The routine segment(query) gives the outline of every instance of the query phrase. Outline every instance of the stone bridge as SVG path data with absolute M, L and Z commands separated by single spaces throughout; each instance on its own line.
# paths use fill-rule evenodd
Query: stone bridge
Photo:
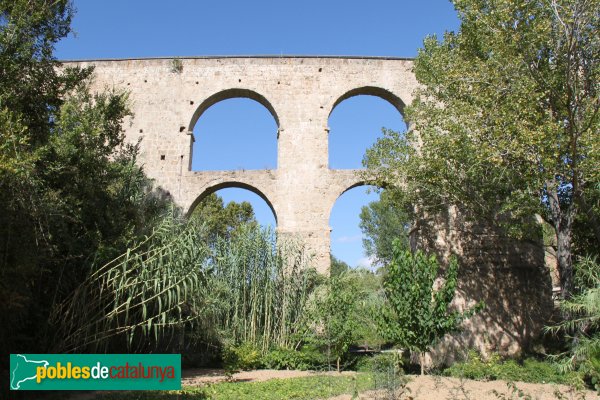
M 99 90 L 113 87 L 129 91 L 135 118 L 124 123 L 127 139 L 133 143 L 142 138 L 140 160 L 147 174 L 172 195 L 175 201 L 188 212 L 207 195 L 222 188 L 238 187 L 250 190 L 264 199 L 274 213 L 279 233 L 302 236 L 316 254 L 317 267 L 322 273 L 329 270 L 330 233 L 329 220 L 331 210 L 338 197 L 350 188 L 364 184 L 355 170 L 337 170 L 328 168 L 328 118 L 333 109 L 342 101 L 355 95 L 373 95 L 385 99 L 402 112 L 404 105 L 410 103 L 417 83 L 412 72 L 412 61 L 407 59 L 364 57 L 200 57 L 177 59 L 136 59 L 66 62 L 72 65 L 95 65 L 96 77 L 93 85 Z M 498 233 L 492 225 L 471 224 L 452 206 L 448 212 L 420 225 L 417 246 L 432 249 L 443 255 L 456 254 L 461 262 L 457 307 L 483 300 L 487 310 L 469 321 L 463 334 L 447 338 L 438 348 L 440 357 L 448 357 L 473 347 L 483 352 L 516 353 L 536 337 L 551 311 L 551 279 L 544 265 L 544 249 L 536 242 L 517 242 Z M 278 151 L 277 170 L 191 171 L 193 129 L 197 121 L 208 108 L 220 101 L 235 97 L 249 98 L 257 101 L 268 109 L 278 125 Z M 227 149 L 223 148 L 223 157 L 227 157 Z
M 198 57 L 183 58 L 108 60 L 66 62 L 82 66 L 95 65 L 95 88 L 99 90 L 115 87 L 129 91 L 135 118 L 124 125 L 127 139 L 133 143 L 142 138 L 140 160 L 147 174 L 160 186 L 169 192 L 180 206 L 189 212 L 205 196 L 219 189 L 230 187 L 245 188 L 257 194 L 267 202 L 274 214 L 279 232 L 299 235 L 316 253 L 317 268 L 323 273 L 329 270 L 330 235 L 329 219 L 331 210 L 338 197 L 347 190 L 363 183 L 354 170 L 328 169 L 328 118 L 333 109 L 343 100 L 358 95 L 373 95 L 387 100 L 401 112 L 405 104 L 410 103 L 417 83 L 412 71 L 412 61 L 408 59 L 367 57 Z M 278 125 L 278 157 L 276 170 L 191 171 L 193 132 L 196 122 L 209 107 L 229 98 L 249 98 L 257 101 L 269 110 Z M 223 148 L 223 157 L 227 157 L 227 149 Z

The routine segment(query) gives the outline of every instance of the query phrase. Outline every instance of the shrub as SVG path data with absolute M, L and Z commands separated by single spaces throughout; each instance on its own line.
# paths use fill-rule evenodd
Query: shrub
M 299 351 L 283 348 L 276 348 L 265 354 L 262 359 L 262 364 L 265 368 L 274 369 L 293 369 L 302 370 L 317 369 L 323 366 L 326 362 L 325 356 L 316 350 L 312 349 L 303 349 Z
M 409 380 L 404 374 L 403 366 L 405 361 L 402 352 L 397 352 L 393 353 L 383 353 L 372 356 L 364 356 L 357 362 L 356 366 L 357 370 L 368 373 L 372 376 L 373 382 L 373 388 L 381 393 L 384 398 L 399 399 L 410 393 L 410 389 L 406 386 Z
M 579 259 L 575 267 L 575 285 L 577 289 L 572 297 L 568 299 L 563 299 L 560 303 L 560 307 L 563 312 L 564 320 L 554 326 L 546 328 L 549 331 L 555 333 L 565 333 L 570 341 L 570 348 L 568 352 L 551 358 L 558 361 L 559 368 L 563 371 L 571 371 L 576 370 L 584 374 L 587 382 L 600 393 L 600 263 L 597 258 L 592 256 Z
M 424 375 L 424 355 L 446 334 L 459 330 L 461 322 L 481 309 L 482 303 L 463 312 L 452 310 L 450 306 L 455 296 L 458 273 L 458 263 L 456 258 L 452 257 L 444 274 L 439 275 L 440 265 L 435 255 L 428 256 L 418 249 L 414 254 L 403 248 L 401 240 L 394 240 L 393 257 L 383 281 L 387 306 L 382 311 L 380 329 L 383 337 L 398 346 L 419 354 L 419 363 L 421 367 L 421 375 Z M 443 277 L 443 283 L 436 289 L 436 280 Z
M 399 371 L 403 371 L 403 367 L 407 361 L 402 353 L 382 353 L 371 356 L 367 355 L 360 357 L 356 364 L 356 370 L 362 372 L 380 372 L 389 370 L 395 368 Z
M 581 374 L 571 372 L 565 373 L 561 373 L 555 364 L 530 358 L 526 359 L 521 363 L 511 359 L 503 361 L 499 355 L 495 353 L 485 360 L 477 353 L 472 350 L 469 354 L 467 361 L 457 363 L 445 370 L 443 374 L 449 376 L 479 380 L 496 380 L 517 381 L 537 383 L 549 383 L 566 384 L 580 387 L 582 383 Z
M 223 361 L 224 365 L 227 370 L 252 370 L 261 367 L 261 352 L 252 342 L 246 342 L 240 345 L 226 346 L 223 351 Z

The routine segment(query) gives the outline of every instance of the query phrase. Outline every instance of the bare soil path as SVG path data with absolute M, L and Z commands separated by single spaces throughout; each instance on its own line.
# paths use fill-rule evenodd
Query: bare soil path
M 539 384 L 519 382 L 515 382 L 513 387 L 509 387 L 509 382 L 499 380 L 486 382 L 464 379 L 434 376 L 408 376 L 411 380 L 406 386 L 407 390 L 403 394 L 380 391 L 370 391 L 359 394 L 359 399 L 403 399 L 426 400 L 486 400 L 511 399 L 552 400 L 562 399 L 567 400 L 596 400 L 600 398 L 597 393 L 588 390 L 578 391 L 565 385 L 549 384 Z M 339 395 L 328 400 L 350 400 L 352 395 Z
M 540 384 L 516 382 L 513 390 L 506 381 L 490 381 L 486 382 L 463 379 L 434 376 L 407 376 L 410 380 L 406 386 L 407 390 L 403 394 L 380 391 L 369 391 L 360 394 L 359 399 L 392 399 L 437 400 L 487 400 L 510 399 L 527 399 L 526 394 L 533 400 L 555 400 L 559 399 L 572 400 L 600 400 L 600 396 L 592 391 L 577 391 L 565 385 L 549 384 Z M 230 380 L 236 382 L 248 382 L 321 375 L 338 375 L 337 372 L 331 372 L 262 370 L 237 372 L 228 378 L 223 370 L 195 369 L 191 370 L 184 370 L 182 374 L 182 386 L 198 386 Z M 340 395 L 328 400 L 350 400 L 352 395 Z M 346 375 L 351 375 L 355 372 L 342 372 Z M 522 390 L 521 396 L 514 390 Z
M 229 380 L 235 382 L 248 382 L 265 381 L 271 379 L 279 379 L 300 377 L 322 375 L 340 375 L 336 372 L 321 372 L 311 371 L 289 370 L 265 370 L 243 371 L 235 373 L 229 378 L 222 369 L 189 369 L 182 371 L 182 386 L 198 386 L 209 383 L 223 382 Z M 355 374 L 354 372 L 342 372 L 343 375 L 350 375 Z

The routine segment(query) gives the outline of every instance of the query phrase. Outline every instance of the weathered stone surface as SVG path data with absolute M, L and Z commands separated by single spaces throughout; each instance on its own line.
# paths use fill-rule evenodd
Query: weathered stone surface
M 113 87 L 129 91 L 135 118 L 124 126 L 128 140 L 134 142 L 142 138 L 140 160 L 147 174 L 172 195 L 176 202 L 186 210 L 190 210 L 206 194 L 225 187 L 241 187 L 251 190 L 266 200 L 275 215 L 279 232 L 299 234 L 316 252 L 317 268 L 322 272 L 328 271 L 330 239 L 329 216 L 334 203 L 344 191 L 362 182 L 351 170 L 332 170 L 328 168 L 328 117 L 335 106 L 349 97 L 366 94 L 382 97 L 399 109 L 412 100 L 411 95 L 417 84 L 411 70 L 413 61 L 404 59 L 309 57 L 222 57 L 180 59 L 182 72 L 174 71 L 173 59 L 108 60 L 75 62 L 82 66 L 95 65 L 95 88 L 99 90 Z M 276 170 L 195 172 L 190 169 L 194 125 L 205 110 L 219 101 L 236 97 L 245 97 L 258 101 L 270 111 L 278 125 L 278 165 Z
M 329 216 L 334 203 L 343 192 L 363 183 L 354 170 L 333 170 L 328 168 L 328 117 L 335 106 L 349 97 L 366 94 L 380 97 L 390 102 L 400 111 L 412 101 L 412 94 L 417 85 L 412 69 L 412 61 L 407 59 L 320 57 L 203 57 L 180 59 L 182 70 L 176 71 L 173 59 L 146 59 L 83 61 L 66 63 L 84 66 L 95 65 L 94 89 L 117 88 L 129 91 L 135 118 L 124 125 L 127 139 L 132 142 L 142 139 L 140 161 L 148 175 L 167 191 L 180 206 L 189 211 L 205 196 L 221 188 L 240 187 L 254 191 L 267 202 L 275 215 L 279 233 L 299 235 L 316 254 L 316 266 L 322 272 L 328 272 L 330 244 Z M 499 236 L 492 230 L 465 223 L 454 209 L 422 226 L 417 231 L 419 245 L 445 255 L 458 254 L 462 260 L 459 306 L 479 300 L 487 302 L 486 312 L 470 321 L 466 332 L 445 341 L 439 349 L 476 347 L 483 351 L 496 350 L 505 353 L 515 353 L 537 335 L 551 308 L 549 275 L 543 264 L 544 254 L 536 243 L 518 243 Z M 273 116 L 278 126 L 278 163 L 276 170 L 191 171 L 193 128 L 204 111 L 217 102 L 234 97 L 250 97 L 265 106 Z M 457 352 L 438 352 L 438 356 Z

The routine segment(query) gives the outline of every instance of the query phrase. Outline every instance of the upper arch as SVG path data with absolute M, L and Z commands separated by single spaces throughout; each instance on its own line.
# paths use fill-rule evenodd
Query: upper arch
M 271 210 L 273 214 L 276 225 L 278 220 L 276 211 L 273 205 L 266 195 L 261 191 L 255 187 L 249 184 L 243 182 L 235 181 L 227 181 L 218 183 L 207 188 L 197 197 L 186 212 L 186 216 L 189 217 L 192 213 L 198 204 L 205 198 L 211 194 L 219 190 L 229 188 L 239 188 L 247 190 L 257 195 L 264 200 Z
M 278 116 L 272 104 L 262 95 L 250 89 L 236 88 L 232 88 L 223 90 L 212 95 L 205 99 L 198 107 L 194 113 L 188 127 L 188 131 L 193 131 L 194 127 L 201 116 L 206 110 L 215 104 L 224 100 L 235 98 L 247 98 L 256 101 L 266 108 L 273 117 L 278 128 L 280 125 Z
M 362 95 L 366 95 L 375 96 L 387 101 L 397 109 L 401 115 L 404 115 L 404 110 L 405 104 L 402 99 L 390 91 L 379 87 L 371 86 L 363 86 L 348 91 L 336 100 L 330 110 L 329 115 L 330 116 L 334 109 L 343 101 L 356 96 Z

